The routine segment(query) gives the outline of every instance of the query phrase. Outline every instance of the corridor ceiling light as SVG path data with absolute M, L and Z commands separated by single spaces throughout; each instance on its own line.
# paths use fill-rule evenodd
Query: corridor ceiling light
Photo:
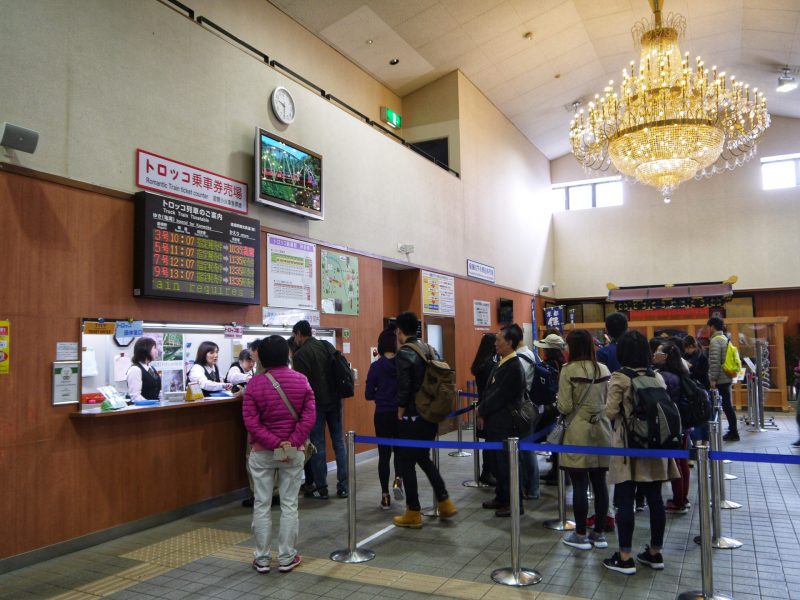
M 677 186 L 693 177 L 700 178 L 736 168 L 753 156 L 758 141 L 771 123 L 763 93 L 719 71 L 715 65 L 710 71 L 698 56 L 691 65 L 688 52 L 682 57 L 678 43 L 679 35 L 683 35 L 687 23 L 683 16 L 671 14 L 662 20 L 663 0 L 649 0 L 654 16 L 652 21 L 645 19 L 633 26 L 632 35 L 642 45 L 638 70 L 632 60 L 629 71 L 624 68 L 619 92 L 614 92 L 613 81 L 588 104 L 588 113 L 581 109 L 570 125 L 570 140 L 573 154 L 585 169 L 605 171 L 612 165 L 627 178 L 658 188 L 666 199 Z
M 791 69 L 787 66 L 782 69 L 782 74 L 778 78 L 778 85 L 776 89 L 777 92 L 786 93 L 795 90 L 798 86 L 795 76 L 791 74 Z

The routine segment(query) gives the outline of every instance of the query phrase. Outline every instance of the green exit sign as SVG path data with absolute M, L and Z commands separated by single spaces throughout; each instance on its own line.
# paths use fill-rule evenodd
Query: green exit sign
M 387 107 L 381 107 L 381 120 L 391 127 L 397 129 L 401 128 L 402 118 L 398 113 Z

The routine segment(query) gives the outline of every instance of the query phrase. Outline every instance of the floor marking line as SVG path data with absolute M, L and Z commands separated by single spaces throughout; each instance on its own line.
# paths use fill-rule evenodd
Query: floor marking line
M 356 543 L 356 547 L 358 548 L 370 542 L 388 532 L 392 530 L 396 529 L 395 525 L 390 525 L 362 540 Z

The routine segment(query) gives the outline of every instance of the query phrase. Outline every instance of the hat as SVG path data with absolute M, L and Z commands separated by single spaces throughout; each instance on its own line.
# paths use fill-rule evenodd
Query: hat
M 534 340 L 534 344 L 536 347 L 548 349 L 564 349 L 566 345 L 562 337 L 556 334 L 549 334 L 542 340 Z

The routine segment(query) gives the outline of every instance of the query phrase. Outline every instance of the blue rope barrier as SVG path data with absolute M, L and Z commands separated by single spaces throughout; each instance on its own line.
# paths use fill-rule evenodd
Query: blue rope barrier
M 737 452 L 717 451 L 711 451 L 708 456 L 713 460 L 727 460 L 747 462 L 776 463 L 774 464 L 793 464 L 800 465 L 800 455 L 781 455 Z
M 604 456 L 621 456 L 641 458 L 663 458 L 686 459 L 690 458 L 688 450 L 668 450 L 660 449 L 656 450 L 627 448 L 601 447 L 574 445 L 531 444 L 527 443 L 522 443 L 519 447 L 523 450 L 548 451 L 552 452 L 595 455 Z
M 460 397 L 479 398 L 479 395 L 476 393 L 468 392 L 464 392 L 460 390 L 459 389 L 458 394 Z
M 450 418 L 459 416 L 473 410 L 473 406 L 468 406 L 464 408 L 450 413 L 444 418 Z
M 403 447 L 426 448 L 455 449 L 461 448 L 491 450 L 500 450 L 504 447 L 502 442 L 475 442 L 439 441 L 417 440 L 376 437 L 355 435 L 354 438 L 355 443 L 398 446 Z

